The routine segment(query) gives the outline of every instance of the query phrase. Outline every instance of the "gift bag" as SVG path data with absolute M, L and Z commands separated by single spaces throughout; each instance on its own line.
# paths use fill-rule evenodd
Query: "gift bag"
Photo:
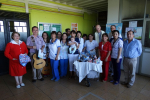
M 19 57 L 20 64 L 25 67 L 28 62 L 31 62 L 31 60 L 29 56 L 25 54 L 20 54 Z

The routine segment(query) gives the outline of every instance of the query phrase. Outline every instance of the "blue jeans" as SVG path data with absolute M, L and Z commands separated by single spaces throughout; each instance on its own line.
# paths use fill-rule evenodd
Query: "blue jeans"
M 68 62 L 68 59 L 60 59 L 60 74 L 61 72 L 60 76 L 62 77 L 67 75 Z
M 56 60 L 50 59 L 52 71 L 53 78 L 60 79 L 59 74 L 58 68 L 59 60 Z
M 111 60 L 113 65 L 114 75 L 114 81 L 118 81 L 119 82 L 120 81 L 121 71 L 121 65 L 122 59 L 119 60 L 119 63 L 117 63 L 117 59 L 112 58 Z

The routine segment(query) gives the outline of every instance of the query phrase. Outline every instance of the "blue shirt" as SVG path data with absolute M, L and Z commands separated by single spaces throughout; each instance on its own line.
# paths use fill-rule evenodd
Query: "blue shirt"
M 142 52 L 142 46 L 139 40 L 133 38 L 133 40 L 129 43 L 128 44 L 128 40 L 124 41 L 124 47 L 123 45 L 124 51 L 124 57 L 132 58 L 136 58 L 140 56 Z

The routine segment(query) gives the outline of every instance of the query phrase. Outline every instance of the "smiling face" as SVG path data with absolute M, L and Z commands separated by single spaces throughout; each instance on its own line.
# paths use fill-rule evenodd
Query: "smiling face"
M 34 27 L 36 28 L 32 28 L 34 29 L 32 31 L 33 35 L 38 35 L 38 28 Z
M 96 26 L 96 31 L 99 32 L 101 32 L 101 26 L 99 25 Z
M 13 40 L 15 41 L 19 41 L 20 37 L 16 32 L 13 36 Z
M 115 26 L 111 26 L 111 32 L 117 29 L 116 28 Z
M 108 38 L 106 35 L 103 35 L 103 41 L 106 42 L 107 42 Z
M 91 35 L 89 35 L 89 40 L 93 40 L 93 36 Z
M 67 39 L 67 35 L 65 34 L 63 34 L 62 39 L 65 40 Z
M 71 41 L 72 42 L 76 41 L 75 40 L 72 36 Z
M 61 40 L 61 34 L 62 36 L 61 32 L 58 32 L 57 36 L 59 40 L 60 38 Z
M 128 40 L 132 40 L 134 37 L 134 33 L 131 31 L 130 30 L 127 34 L 127 36 Z
M 56 34 L 52 33 L 54 34 L 51 34 L 51 38 L 54 39 L 56 38 Z
M 48 37 L 46 33 L 43 33 L 43 39 L 47 39 L 47 37 Z
M 119 33 L 118 32 L 114 32 L 113 35 L 114 39 L 117 39 L 119 35 L 118 36 Z
M 80 38 L 81 37 L 81 33 L 77 33 L 77 37 Z
M 74 33 L 73 31 L 71 34 L 71 37 L 75 37 L 76 35 L 75 31 Z

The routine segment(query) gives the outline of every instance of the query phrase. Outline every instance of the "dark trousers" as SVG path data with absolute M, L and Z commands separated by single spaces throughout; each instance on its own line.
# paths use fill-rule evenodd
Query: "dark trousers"
M 121 65 L 122 59 L 120 59 L 119 63 L 117 63 L 117 59 L 112 58 L 112 61 L 114 73 L 114 81 L 120 82 L 118 81 L 120 81 L 121 71 Z

